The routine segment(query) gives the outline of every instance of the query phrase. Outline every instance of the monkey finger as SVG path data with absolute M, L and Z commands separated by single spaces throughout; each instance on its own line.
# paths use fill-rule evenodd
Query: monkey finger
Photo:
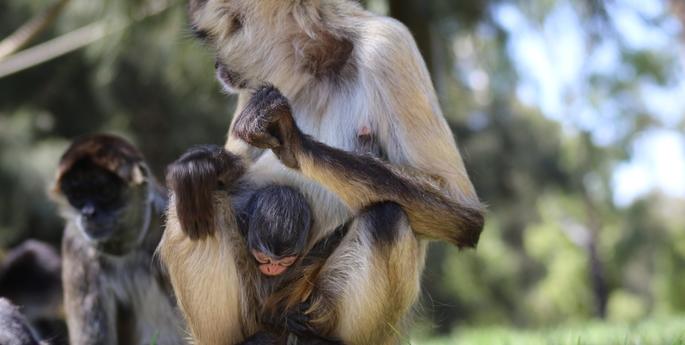
M 300 313 L 289 313 L 286 317 L 285 327 L 289 332 L 299 336 L 310 334 L 315 334 L 315 330 L 311 326 L 309 323 L 310 319 L 307 315 Z
M 294 154 L 291 150 L 288 150 L 282 147 L 271 148 L 274 153 L 284 165 L 292 169 L 299 169 L 299 163 L 296 158 Z
M 254 132 L 249 134 L 245 140 L 249 144 L 259 148 L 266 149 L 271 149 L 276 148 L 281 146 L 281 144 L 277 138 L 268 133 L 264 132 Z

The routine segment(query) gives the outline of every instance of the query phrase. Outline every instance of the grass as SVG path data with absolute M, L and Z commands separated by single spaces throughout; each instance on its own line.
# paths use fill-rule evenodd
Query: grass
M 593 322 L 545 330 L 518 330 L 498 327 L 465 329 L 459 331 L 452 337 L 428 340 L 413 340 L 412 345 L 446 345 L 450 344 L 467 345 L 685 345 L 685 317 L 674 317 L 676 318 L 653 319 L 633 324 L 625 324 Z

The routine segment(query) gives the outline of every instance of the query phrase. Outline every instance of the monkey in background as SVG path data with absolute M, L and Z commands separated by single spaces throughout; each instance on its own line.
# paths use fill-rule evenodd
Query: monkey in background
M 314 217 L 310 246 L 345 222 L 350 222 L 348 233 L 322 267 L 303 306 L 308 325 L 321 335 L 334 337 L 349 345 L 395 345 L 405 336 L 412 308 L 419 295 L 428 241 L 440 239 L 461 248 L 476 247 L 484 224 L 484 211 L 469 178 L 452 133 L 442 113 L 429 73 L 410 32 L 398 21 L 366 11 L 354 0 L 189 0 L 190 28 L 216 52 L 216 76 L 226 92 L 238 93 L 238 105 L 230 126 L 225 149 L 247 159 L 245 179 L 257 186 L 280 184 L 294 187 L 308 198 Z M 203 345 L 238 343 L 260 326 L 250 320 L 250 309 L 241 300 L 243 286 L 236 279 L 242 261 L 226 232 L 235 225 L 230 222 L 233 209 L 225 194 L 208 192 L 217 182 L 203 169 L 184 176 L 189 193 L 173 193 L 167 226 L 160 250 L 192 335 Z M 192 204 L 210 205 L 194 213 Z
M 235 282 L 240 284 L 241 302 L 248 311 L 251 321 L 261 325 L 252 336 L 239 343 L 243 345 L 273 344 L 284 345 L 288 342 L 289 333 L 285 331 L 297 328 L 297 343 L 304 345 L 333 345 L 341 342 L 323 337 L 307 327 L 301 310 L 294 309 L 305 296 L 312 287 L 309 283 L 318 272 L 327 258 L 339 244 L 346 228 L 342 227 L 327 237 L 318 241 L 313 248 L 307 247 L 312 223 L 310 204 L 300 192 L 288 186 L 270 185 L 259 187 L 246 183 L 242 159 L 217 146 L 206 145 L 190 149 L 168 167 L 167 183 L 175 195 L 182 196 L 198 192 L 186 189 L 193 186 L 185 177 L 202 171 L 215 178 L 211 188 L 225 196 L 225 200 L 230 203 L 233 213 L 224 215 L 223 221 L 235 225 L 227 228 L 223 235 L 227 237 L 235 249 L 234 261 L 238 262 Z M 184 210 L 191 209 L 195 212 L 207 212 L 212 205 L 199 205 L 192 202 L 179 204 Z M 186 220 L 192 218 L 193 214 L 177 213 Z M 217 171 L 221 175 L 211 175 Z
M 66 222 L 62 245 L 64 298 L 70 340 L 72 345 L 148 344 L 156 340 L 156 344 L 184 344 L 182 316 L 176 310 L 173 295 L 162 270 L 154 259 L 155 250 L 162 235 L 163 217 L 166 205 L 166 192 L 155 180 L 140 151 L 122 138 L 113 135 L 97 134 L 76 139 L 62 156 L 58 168 L 53 195 Z
M 6 299 L 0 297 L 0 344 L 5 345 L 47 345 L 47 344 L 39 341 L 35 332 L 33 331 L 25 317 L 19 312 L 18 307 L 15 306 Z
M 20 307 L 23 314 L 41 339 L 49 339 L 52 345 L 68 344 L 66 323 L 64 322 L 62 285 L 61 278 L 61 259 L 57 251 L 49 244 L 30 239 L 13 248 L 5 255 L 0 263 L 0 297 L 4 297 Z

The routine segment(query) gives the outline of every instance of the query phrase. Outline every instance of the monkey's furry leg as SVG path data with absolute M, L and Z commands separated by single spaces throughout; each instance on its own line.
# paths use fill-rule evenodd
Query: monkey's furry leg
M 311 326 L 317 334 L 340 338 L 344 344 L 352 345 L 373 344 L 383 345 L 394 344 L 407 334 L 402 334 L 403 322 L 419 296 L 421 271 L 424 265 L 426 242 L 418 240 L 409 226 L 406 214 L 397 204 L 385 202 L 372 205 L 363 209 L 351 222 L 349 232 L 338 248 L 327 261 L 320 273 L 316 278 L 312 293 L 306 303 L 310 307 L 305 312 Z

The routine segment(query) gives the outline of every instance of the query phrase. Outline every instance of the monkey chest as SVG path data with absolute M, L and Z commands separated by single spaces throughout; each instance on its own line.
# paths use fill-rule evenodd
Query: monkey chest
M 349 113 L 343 114 L 334 113 L 322 115 L 322 118 L 316 119 L 302 117 L 296 119 L 299 127 L 306 134 L 327 145 L 347 151 L 359 154 L 368 154 L 382 159 L 385 158 L 384 150 L 380 138 L 378 126 L 369 119 L 368 116 L 360 115 L 354 116 Z

